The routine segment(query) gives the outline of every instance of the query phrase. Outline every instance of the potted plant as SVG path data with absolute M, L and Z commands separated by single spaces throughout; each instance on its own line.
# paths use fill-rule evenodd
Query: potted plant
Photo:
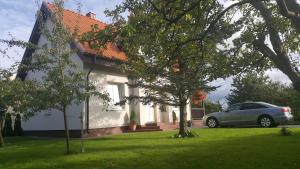
M 173 123 L 175 126 L 177 119 L 177 117 L 175 111 L 172 111 L 172 117 Z
M 129 126 L 130 130 L 135 131 L 136 129 L 137 124 L 136 123 L 136 113 L 133 111 L 131 111 L 130 118 L 130 125 Z

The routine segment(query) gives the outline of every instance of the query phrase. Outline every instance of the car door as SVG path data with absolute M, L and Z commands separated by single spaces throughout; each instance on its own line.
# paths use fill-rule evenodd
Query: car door
M 241 109 L 240 114 L 241 112 L 240 120 L 240 124 L 243 125 L 253 125 L 257 124 L 257 120 L 260 114 L 262 109 L 266 108 L 266 107 L 260 104 L 256 103 L 246 103 L 241 105 Z
M 240 112 L 241 104 L 236 104 L 231 106 L 227 109 L 228 110 L 224 112 L 220 118 L 221 124 L 226 125 L 238 125 L 240 121 Z

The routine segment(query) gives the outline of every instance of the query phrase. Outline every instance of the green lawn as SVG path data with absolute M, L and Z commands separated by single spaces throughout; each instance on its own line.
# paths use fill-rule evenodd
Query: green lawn
M 224 129 L 201 129 L 195 130 L 200 136 L 196 138 L 178 139 L 173 139 L 169 137 L 176 132 L 155 132 L 126 134 L 93 139 L 86 141 L 86 153 L 82 154 L 78 153 L 80 146 L 79 140 L 73 140 L 71 146 L 73 154 L 68 156 L 64 155 L 64 140 L 52 139 L 12 138 L 6 139 L 6 147 L 0 150 L 0 169 L 37 169 L 50 168 L 57 169 L 61 168 L 80 169 L 120 169 L 184 169 L 188 168 L 195 169 L 272 169 L 300 169 L 300 129 L 292 129 L 294 135 L 290 136 L 279 136 L 279 128 L 270 129 L 248 128 L 236 129 L 226 128 Z

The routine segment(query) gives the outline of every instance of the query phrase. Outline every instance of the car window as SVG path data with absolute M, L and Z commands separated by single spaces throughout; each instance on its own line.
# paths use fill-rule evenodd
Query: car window
M 260 104 L 252 103 L 244 103 L 246 104 L 242 104 L 241 109 L 242 110 L 256 109 L 267 108 L 266 106 Z
M 236 104 L 231 106 L 228 108 L 228 111 L 235 111 L 240 110 L 241 105 L 240 104 Z

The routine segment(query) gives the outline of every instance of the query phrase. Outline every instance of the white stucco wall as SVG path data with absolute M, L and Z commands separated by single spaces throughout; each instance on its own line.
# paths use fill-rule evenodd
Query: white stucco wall
M 24 130 L 63 130 L 64 128 L 63 113 L 57 110 L 50 109 L 52 110 L 47 110 L 36 113 L 36 115 L 30 118 L 28 119 L 30 120 L 23 121 L 22 126 Z M 84 107 L 83 103 L 78 105 L 74 104 L 68 106 L 67 110 L 67 114 L 69 126 L 70 129 L 80 129 L 80 114 Z M 25 79 L 26 80 L 35 80 L 38 82 L 43 82 L 43 77 L 45 76 L 45 72 L 39 71 L 34 71 L 36 72 L 29 71 Z M 75 64 L 76 62 L 77 67 L 79 70 L 83 70 L 83 63 L 77 54 L 73 54 L 74 55 L 70 58 Z M 46 44 L 50 46 L 45 37 L 41 36 L 38 42 L 38 46 L 40 47 Z M 47 20 L 46 23 L 47 26 L 51 26 L 51 24 L 49 20 Z M 34 58 L 31 60 L 33 61 L 36 59 Z
M 129 104 L 122 106 L 121 110 L 115 110 L 107 106 L 101 99 L 94 96 L 90 98 L 90 102 L 89 109 L 90 109 L 89 116 L 89 126 L 91 129 L 96 128 L 103 128 L 114 127 L 127 126 L 129 121 L 130 112 L 130 108 Z M 90 82 L 95 84 L 98 90 L 102 92 L 106 91 L 105 87 L 109 84 L 114 84 L 122 86 L 124 90 L 124 96 L 129 96 L 129 89 L 127 85 L 124 83 L 128 82 L 127 75 L 126 75 L 119 73 L 114 73 L 110 71 L 102 69 L 95 69 L 90 75 Z M 89 71 L 89 67 L 84 70 Z

